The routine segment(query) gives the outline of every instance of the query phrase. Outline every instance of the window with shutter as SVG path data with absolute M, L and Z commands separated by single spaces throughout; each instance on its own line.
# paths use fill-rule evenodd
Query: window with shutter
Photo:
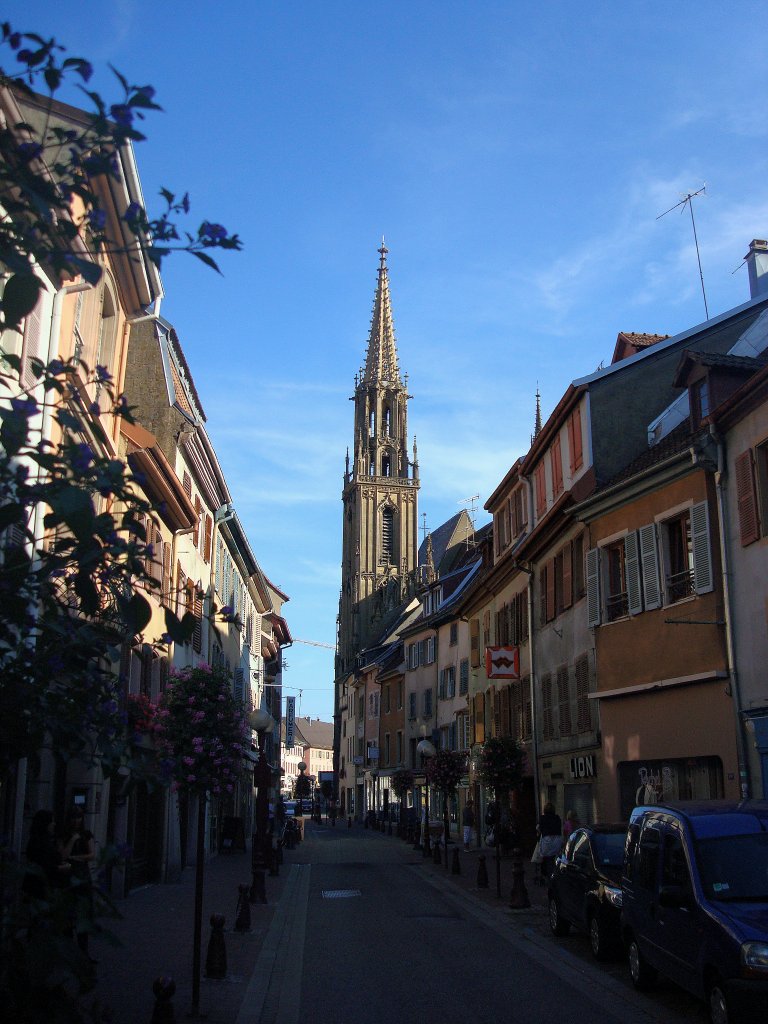
M 21 359 L 21 371 L 20 380 L 23 388 L 33 388 L 37 380 L 32 368 L 32 359 L 42 359 L 42 343 L 41 304 L 40 301 L 24 320 Z
M 628 614 L 628 604 L 626 570 L 626 547 L 624 539 L 607 545 L 601 549 L 601 559 L 603 570 L 605 617 L 609 623 Z
M 655 524 L 648 524 L 638 530 L 643 595 L 645 610 L 651 610 L 660 607 L 662 603 L 659 576 L 659 563 Z
M 546 499 L 546 488 L 545 465 L 542 460 L 536 468 L 534 472 L 535 502 L 536 500 L 536 515 L 538 519 L 545 514 L 547 502 Z
M 445 683 L 446 671 L 445 669 L 440 669 L 439 673 L 438 684 L 438 699 L 444 699 L 446 695 L 446 687 Z
M 670 604 L 689 597 L 694 593 L 693 584 L 693 557 L 690 513 L 687 509 L 660 524 L 659 533 L 662 544 L 662 550 L 664 565 L 664 595 L 665 603 Z
M 693 505 L 691 509 L 691 526 L 694 569 L 694 586 L 696 593 L 700 595 L 712 591 L 714 587 L 713 570 L 710 545 L 708 503 L 704 501 Z
M 566 737 L 572 734 L 569 675 L 569 670 L 567 665 L 561 665 L 557 670 L 558 707 L 559 721 L 559 733 L 561 737 Z
M 588 626 L 593 627 L 599 625 L 601 620 L 599 566 L 600 568 L 600 553 L 598 548 L 587 550 L 586 557 L 586 582 Z
M 562 462 L 562 452 L 559 434 L 555 439 L 551 451 L 551 461 L 553 484 L 553 498 L 557 498 L 562 493 L 564 488 Z
M 469 664 L 468 659 L 463 659 L 460 663 L 460 695 L 466 695 L 468 691 L 469 671 Z
M 626 574 L 627 602 L 628 611 L 632 615 L 639 614 L 642 610 L 642 599 L 641 580 L 640 559 L 637 532 L 631 531 L 625 539 Z
M 588 655 L 584 654 L 576 661 L 575 668 L 577 707 L 577 731 L 581 733 L 592 731 L 591 708 L 591 703 L 588 697 L 589 689 L 589 668 Z
M 234 698 L 241 706 L 244 702 L 245 697 L 244 686 L 244 669 L 240 667 L 234 671 L 233 692 Z
M 476 668 L 480 666 L 480 654 L 479 637 L 480 625 L 478 617 L 470 620 L 470 653 L 471 665 Z
M 455 697 L 455 666 L 449 666 L 446 670 L 446 697 L 449 699 Z
M 213 523 L 211 515 L 205 514 L 205 524 L 204 559 L 207 564 L 211 562 L 212 532 Z
M 735 459 L 735 475 L 738 513 L 741 541 L 741 546 L 746 546 L 759 539 L 760 532 L 759 528 L 753 457 L 751 449 L 747 449 Z
M 191 478 L 188 472 L 184 470 L 183 475 L 183 488 L 187 496 L 191 498 L 192 494 L 192 485 Z
M 581 411 L 580 407 L 576 407 L 567 422 L 569 446 L 569 452 L 572 472 L 574 472 L 583 465 L 583 453 Z
M 542 735 L 543 739 L 552 739 L 554 734 L 553 696 L 551 676 L 548 672 L 541 677 L 542 709 Z

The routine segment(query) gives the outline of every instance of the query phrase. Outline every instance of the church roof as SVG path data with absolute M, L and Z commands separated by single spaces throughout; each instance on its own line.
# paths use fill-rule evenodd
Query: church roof
M 363 381 L 367 383 L 390 383 L 402 386 L 399 370 L 395 334 L 392 317 L 388 273 L 386 262 L 387 249 L 382 239 L 382 244 L 378 251 L 380 255 L 377 286 L 374 301 L 370 333 L 369 337 Z

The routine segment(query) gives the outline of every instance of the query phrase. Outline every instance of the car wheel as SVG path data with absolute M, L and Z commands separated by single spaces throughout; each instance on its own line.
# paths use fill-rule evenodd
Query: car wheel
M 715 977 L 709 986 L 708 991 L 708 999 L 709 1019 L 712 1024 L 733 1024 L 733 1018 L 730 1009 L 730 1003 L 725 985 L 719 978 Z
M 601 924 L 598 913 L 593 913 L 589 919 L 589 937 L 591 949 L 595 958 L 599 960 L 605 960 L 609 954 L 609 944 L 606 939 L 605 930 Z
M 562 918 L 556 896 L 552 895 L 549 898 L 549 922 L 552 933 L 557 936 L 564 936 L 569 934 L 570 930 L 570 922 Z
M 632 936 L 629 941 L 628 950 L 628 957 L 631 979 L 634 987 L 639 990 L 645 989 L 651 986 L 656 979 L 656 972 L 654 968 L 650 966 L 643 956 L 640 950 L 636 939 Z

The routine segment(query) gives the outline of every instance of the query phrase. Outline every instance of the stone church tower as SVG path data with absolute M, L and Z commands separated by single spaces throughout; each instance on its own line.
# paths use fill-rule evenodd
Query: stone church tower
M 348 448 L 342 496 L 343 510 L 342 581 L 338 621 L 337 678 L 354 669 L 356 654 L 377 641 L 415 587 L 417 560 L 417 501 L 419 485 L 415 438 L 412 461 L 408 456 L 407 425 L 407 378 L 401 379 L 392 317 L 386 257 L 388 250 L 382 242 L 371 326 L 364 368 L 356 375 L 354 397 L 354 447 L 351 461 Z

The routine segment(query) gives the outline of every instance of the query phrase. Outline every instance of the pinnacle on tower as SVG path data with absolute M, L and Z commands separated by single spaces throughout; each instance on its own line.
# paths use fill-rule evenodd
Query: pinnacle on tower
M 374 300 L 370 334 L 368 344 L 365 369 L 362 379 L 365 383 L 384 382 L 401 385 L 395 335 L 392 317 L 386 257 L 388 250 L 382 238 L 382 244 L 378 251 L 380 255 L 377 287 Z
M 532 445 L 541 432 L 542 428 L 540 397 L 540 393 L 537 385 L 536 396 L 536 404 L 535 425 L 534 432 L 531 436 L 531 443 Z

